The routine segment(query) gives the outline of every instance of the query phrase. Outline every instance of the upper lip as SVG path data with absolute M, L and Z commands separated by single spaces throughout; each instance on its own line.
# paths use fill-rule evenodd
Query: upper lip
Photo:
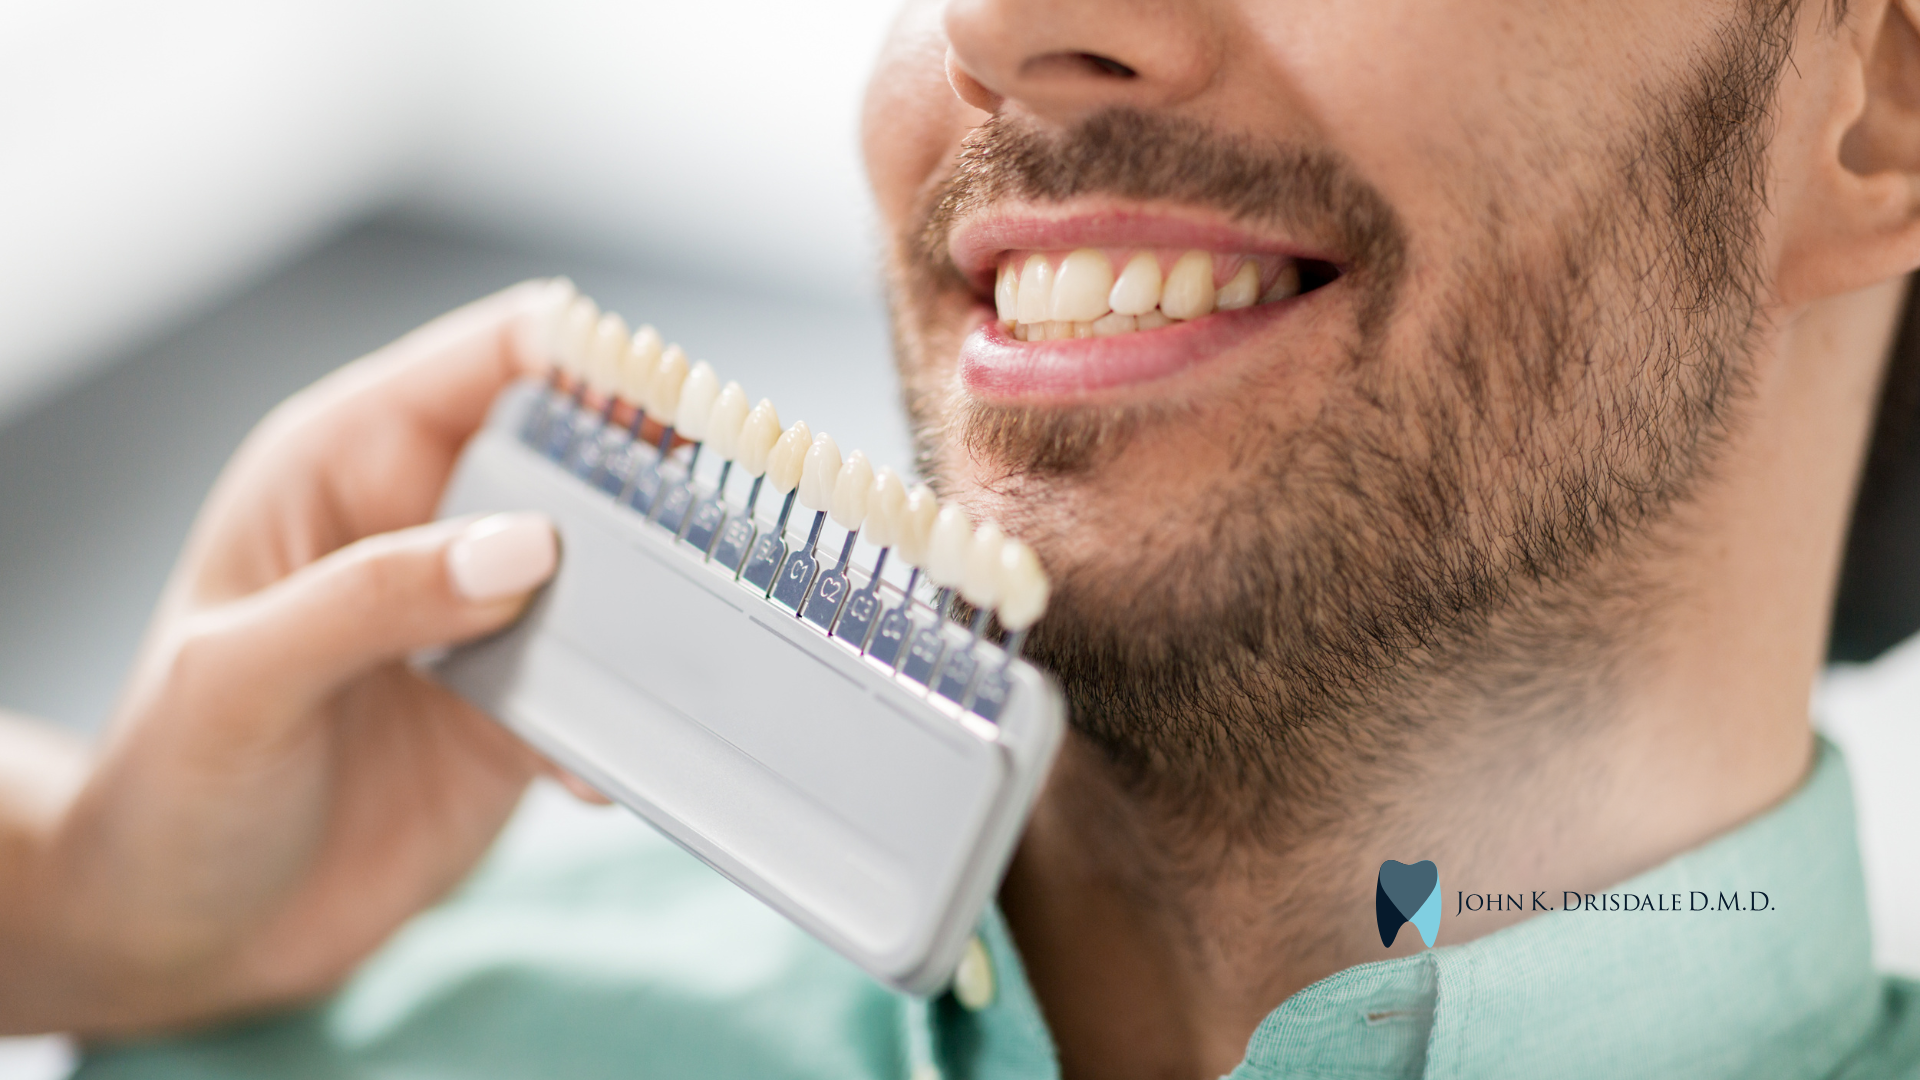
M 1145 206 L 1135 203 L 1077 201 L 1057 207 L 998 205 L 963 218 L 948 233 L 948 252 L 953 264 L 979 296 L 991 298 L 999 256 L 1008 251 L 1050 251 L 1086 248 L 1161 248 L 1278 255 L 1340 263 L 1340 258 L 1294 239 L 1265 234 L 1228 222 L 1216 213 L 1179 206 Z

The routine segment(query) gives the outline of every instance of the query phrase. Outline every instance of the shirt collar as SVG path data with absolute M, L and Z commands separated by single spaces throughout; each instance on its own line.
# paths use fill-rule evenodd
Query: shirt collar
M 1256 1030 L 1234 1080 L 1287 1076 L 1448 1078 L 1487 1075 L 1813 1076 L 1828 1073 L 1868 1036 L 1877 1016 L 1880 981 L 1874 973 L 1849 782 L 1839 750 L 1821 739 L 1812 773 L 1788 801 L 1732 832 L 1607 891 L 1621 908 L 1653 899 L 1653 910 L 1563 910 L 1542 914 L 1473 941 L 1343 970 L 1287 998 Z M 1057 1077 L 1056 1055 L 1002 917 L 990 909 L 979 932 L 994 972 L 995 998 L 980 1011 L 966 1010 L 949 994 L 915 1009 L 923 1077 Z M 1716 910 L 1721 897 L 1738 893 L 1743 910 Z M 1757 892 L 1766 894 L 1767 910 L 1745 910 Z M 1705 895 L 1708 910 L 1694 911 L 1696 893 Z

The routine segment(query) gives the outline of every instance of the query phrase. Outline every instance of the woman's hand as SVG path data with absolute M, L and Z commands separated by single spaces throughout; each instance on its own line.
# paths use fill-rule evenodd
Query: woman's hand
M 555 567 L 556 540 L 544 519 L 524 515 L 428 524 L 457 455 L 500 389 L 532 364 L 527 344 L 559 292 L 551 283 L 527 283 L 451 314 L 297 394 L 260 423 L 228 466 L 204 506 L 160 605 L 95 764 L 26 866 L 15 910 L 0 913 L 0 1029 L 129 1032 L 186 1024 L 309 997 L 332 987 L 409 916 L 450 890 L 486 850 L 541 761 L 500 727 L 405 664 L 415 649 L 479 636 L 508 624 Z

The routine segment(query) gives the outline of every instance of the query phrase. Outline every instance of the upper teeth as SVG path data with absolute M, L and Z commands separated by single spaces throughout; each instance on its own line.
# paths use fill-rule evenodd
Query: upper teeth
M 1106 251 L 1084 248 L 1063 254 L 1038 252 L 1004 257 L 998 268 L 994 297 L 998 317 L 1021 340 L 1097 337 L 1155 328 L 1225 310 L 1285 299 L 1300 292 L 1300 272 L 1296 261 L 1282 257 L 1218 256 L 1200 249 L 1183 252 L 1163 271 L 1164 252 L 1142 251 L 1132 254 L 1116 277 L 1115 262 Z

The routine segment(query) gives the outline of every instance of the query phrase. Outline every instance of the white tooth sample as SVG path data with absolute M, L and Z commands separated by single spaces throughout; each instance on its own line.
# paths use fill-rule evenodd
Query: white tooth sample
M 1002 578 L 1001 565 L 1002 551 L 1007 539 L 999 527 L 991 522 L 980 525 L 975 531 L 966 557 L 964 574 L 960 587 L 962 597 L 977 608 L 990 609 L 999 603 Z
M 666 346 L 654 370 L 649 386 L 647 412 L 664 424 L 671 424 L 683 383 L 687 376 L 689 367 L 684 351 L 677 344 Z
M 1109 292 L 1108 303 L 1112 311 L 1124 315 L 1141 315 L 1158 307 L 1161 300 L 1163 280 L 1157 257 L 1149 252 L 1139 252 L 1128 262 Z
M 864 453 L 856 450 L 847 457 L 834 481 L 829 516 L 835 523 L 848 530 L 859 530 L 868 518 L 870 497 L 874 481 L 874 472 Z
M 642 363 L 644 370 L 651 372 L 657 367 L 663 352 L 664 342 L 657 330 L 651 324 L 644 324 L 634 331 L 630 350 Z
M 1275 280 L 1259 301 L 1264 303 L 1287 299 L 1299 294 L 1302 282 L 1298 263 L 1289 260 L 1278 273 Z
M 1074 337 L 1073 323 L 1064 321 L 1049 321 L 1045 326 L 1045 340 L 1066 340 Z
M 1137 322 L 1135 316 L 1111 312 L 1091 324 L 1092 334 L 1096 337 L 1111 336 L 1136 330 Z
M 1104 253 L 1091 249 L 1077 249 L 1066 256 L 1055 274 L 1048 317 L 1052 321 L 1091 322 L 1109 311 L 1108 296 L 1114 285 L 1112 266 Z
M 654 368 L 658 360 L 658 344 L 654 345 L 651 351 L 646 349 L 647 335 L 652 335 L 651 340 L 657 343 L 658 337 L 650 326 L 643 326 L 632 338 L 619 364 L 615 381 L 616 394 L 637 409 L 644 410 Z
M 821 433 L 814 438 L 804 457 L 799 486 L 798 502 L 805 508 L 817 511 L 829 511 L 832 506 L 836 480 L 843 464 L 841 453 L 835 441 L 829 434 Z
M 1000 595 L 997 615 L 1003 627 L 1014 632 L 1027 629 L 1044 613 L 1050 593 L 1049 582 L 1034 552 L 1024 543 L 1016 539 L 1006 541 L 1001 550 L 1001 572 Z
M 933 524 L 940 508 L 937 500 L 930 488 L 921 483 L 909 491 L 902 509 L 900 529 L 895 545 L 902 559 L 912 565 L 925 567 Z
M 1017 314 L 1018 272 L 1010 263 L 1001 265 L 997 272 L 995 292 L 995 303 L 998 316 L 1002 322 L 1015 322 Z
M 723 461 L 733 461 L 738 454 L 743 427 L 749 414 L 747 400 L 742 387 L 737 381 L 729 381 L 715 399 L 706 424 L 706 446 Z
M 604 313 L 598 321 L 589 346 L 586 368 L 586 377 L 589 387 L 600 395 L 611 395 L 616 390 L 623 360 L 629 349 L 629 332 L 625 321 L 617 313 Z
M 1031 340 L 1031 329 L 1030 324 L 1021 323 L 1017 323 L 1014 328 L 1013 336 L 1018 340 L 1023 341 Z
M 875 474 L 869 495 L 865 525 L 865 534 L 870 543 L 882 548 L 889 548 L 899 543 L 903 528 L 906 510 L 907 492 L 898 474 L 889 468 L 882 468 Z
M 539 290 L 538 298 L 529 304 L 528 313 L 518 325 L 516 346 L 519 356 L 525 361 L 555 365 L 559 364 L 561 331 L 567 310 L 578 295 L 577 289 L 567 277 L 556 277 L 545 282 Z
M 777 411 L 769 399 L 763 398 L 747 415 L 742 424 L 738 440 L 736 462 L 749 476 L 760 477 L 767 473 L 770 453 L 783 435 Z
M 1168 274 L 1162 292 L 1160 309 L 1169 319 L 1190 320 L 1211 313 L 1214 308 L 1213 259 L 1209 253 L 1195 250 L 1183 254 Z
M 1092 322 L 1077 322 L 1073 324 L 1073 332 L 1072 336 L 1077 339 L 1091 338 L 1095 336 Z
M 966 512 L 957 505 L 950 504 L 942 507 L 934 520 L 928 544 L 926 570 L 933 581 L 942 587 L 955 588 L 963 585 L 968 553 L 972 543 L 974 530 L 972 523 Z
M 1021 271 L 1017 287 L 1017 319 L 1023 323 L 1041 323 L 1049 319 L 1053 279 L 1053 268 L 1043 255 L 1035 253 L 1027 259 Z
M 775 492 L 783 495 L 797 487 L 801 480 L 805 458 L 813 444 L 812 433 L 804 421 L 798 421 L 778 437 L 766 458 L 766 479 Z
M 1164 327 L 1172 324 L 1172 320 L 1167 317 L 1157 309 L 1140 315 L 1136 319 L 1136 329 L 1144 331 Z
M 1233 276 L 1217 291 L 1215 302 L 1215 310 L 1231 310 L 1252 306 L 1258 297 L 1259 285 L 1259 270 L 1253 262 L 1249 261 L 1242 264 Z
M 682 384 L 673 416 L 673 424 L 680 434 L 696 442 L 705 442 L 709 431 L 708 422 L 719 393 L 717 374 L 707 361 L 699 361 L 691 370 Z
M 599 309 L 591 298 L 579 295 L 568 307 L 562 319 L 559 338 L 559 365 L 572 377 L 579 378 L 584 376 L 592 337 L 599 320 Z

